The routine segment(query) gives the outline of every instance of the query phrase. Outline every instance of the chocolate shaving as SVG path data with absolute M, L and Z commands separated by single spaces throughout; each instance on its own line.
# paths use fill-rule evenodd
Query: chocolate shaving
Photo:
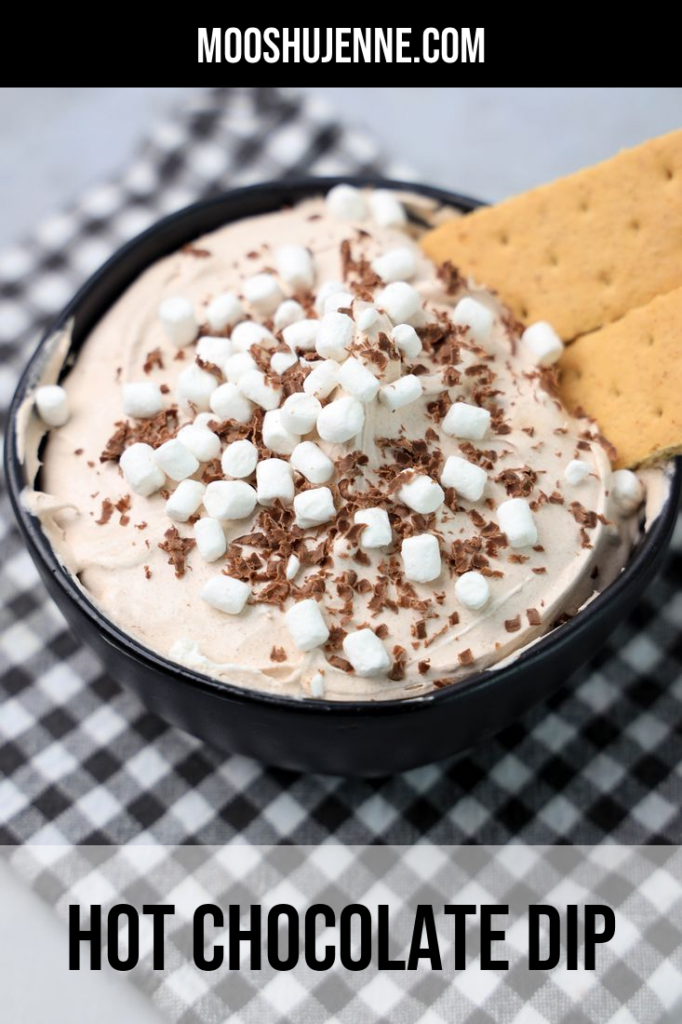
M 280 663 L 287 661 L 287 656 L 286 652 L 284 648 L 280 646 L 273 646 L 270 653 L 270 660 Z
M 100 518 L 95 521 L 97 525 L 105 525 L 111 520 L 114 510 L 114 503 L 108 499 L 104 499 L 101 508 Z
M 458 658 L 460 665 L 467 666 L 473 663 L 475 659 L 471 649 L 468 648 L 458 653 Z
M 143 370 L 147 375 L 154 369 L 159 369 L 163 370 L 164 366 L 161 349 L 158 347 L 148 353 L 145 361 L 143 365 Z
M 180 537 L 177 528 L 173 526 L 164 533 L 165 540 L 158 545 L 160 549 L 169 554 L 168 563 L 174 567 L 176 578 L 181 578 L 185 575 L 187 554 L 194 548 L 196 543 L 194 539 Z
M 526 609 L 526 614 L 528 621 L 531 626 L 536 626 L 541 625 L 542 621 L 541 615 L 537 609 L 533 608 Z
M 444 287 L 444 291 L 449 295 L 455 295 L 466 287 L 466 280 L 450 260 L 449 260 L 438 266 L 437 275 Z
M 519 631 L 521 628 L 521 620 L 520 615 L 518 615 L 511 619 L 505 620 L 504 624 L 506 631 L 511 633 Z

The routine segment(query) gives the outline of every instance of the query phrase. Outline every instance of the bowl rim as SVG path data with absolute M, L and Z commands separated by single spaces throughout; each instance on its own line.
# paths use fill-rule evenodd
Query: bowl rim
M 204 674 L 180 664 L 145 646 L 106 616 L 61 563 L 37 517 L 24 507 L 20 496 L 27 483 L 18 450 L 17 411 L 30 391 L 41 367 L 47 341 L 68 323 L 88 296 L 111 271 L 125 263 L 133 252 L 155 237 L 161 238 L 166 228 L 188 221 L 187 242 L 201 235 L 192 234 L 191 223 L 198 215 L 220 207 L 228 197 L 236 201 L 250 195 L 289 192 L 299 198 L 324 193 L 338 183 L 411 192 L 468 212 L 483 204 L 480 200 L 434 186 L 373 175 L 341 175 L 330 177 L 299 177 L 268 181 L 226 190 L 157 219 L 149 227 L 122 245 L 82 284 L 68 304 L 48 323 L 22 372 L 9 407 L 5 443 L 5 469 L 10 500 L 18 525 L 33 554 L 37 554 L 67 599 L 76 605 L 99 631 L 104 641 L 159 672 L 222 699 L 234 702 L 275 707 L 285 713 L 324 714 L 342 718 L 372 717 L 408 714 L 425 705 L 437 702 L 445 704 L 502 684 L 535 661 L 578 639 L 587 617 L 618 603 L 621 594 L 639 577 L 645 577 L 649 565 L 668 541 L 675 523 L 682 490 L 682 459 L 675 460 L 667 500 L 620 575 L 570 620 L 544 634 L 500 667 L 493 666 L 465 677 L 444 688 L 416 696 L 375 700 L 334 700 L 285 695 L 251 689 Z M 241 218 L 217 219 L 212 230 Z M 145 265 L 149 266 L 163 255 L 160 249 Z M 273 203 L 273 210 L 282 205 L 280 201 Z

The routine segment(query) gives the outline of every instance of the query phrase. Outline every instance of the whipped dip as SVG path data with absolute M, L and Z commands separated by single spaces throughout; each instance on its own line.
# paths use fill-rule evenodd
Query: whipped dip
M 62 383 L 68 400 L 69 420 L 50 432 L 36 489 L 25 495 L 63 563 L 104 614 L 144 646 L 197 671 L 242 686 L 290 695 L 344 700 L 418 697 L 510 658 L 574 614 L 623 569 L 640 529 L 639 515 L 615 501 L 608 448 L 591 421 L 571 418 L 555 396 L 553 370 L 538 365 L 537 353 L 522 341 L 523 329 L 493 295 L 448 267 L 436 268 L 418 248 L 418 230 L 390 204 L 359 194 L 307 200 L 296 207 L 226 225 L 154 264 L 120 297 L 90 334 Z M 279 410 L 323 361 L 315 346 L 340 365 L 341 382 L 320 398 L 327 437 L 339 426 L 325 411 L 335 402 L 353 396 L 353 407 L 339 405 L 340 435 L 361 406 L 361 418 L 349 440 L 324 440 L 315 426 L 295 436 L 295 442 L 313 442 L 333 461 L 333 473 L 324 483 L 311 482 L 295 469 L 291 496 L 237 518 L 219 519 L 226 553 L 208 562 L 196 545 L 195 524 L 208 516 L 202 503 L 183 522 L 169 517 L 166 504 L 178 487 L 177 449 L 163 466 L 164 483 L 147 496 L 135 492 L 119 466 L 121 452 L 136 442 L 158 449 L 196 418 L 219 439 L 220 456 L 202 461 L 187 478 L 207 484 L 232 479 L 219 458 L 230 443 L 249 439 L 257 450 L 258 464 L 269 458 L 297 463 L 284 438 L 270 451 L 263 440 L 265 405 Z M 244 389 L 253 405 L 245 423 L 203 411 L 179 384 L 204 336 L 228 339 L 220 359 L 198 362 L 217 388 L 235 378 L 234 323 L 216 330 L 206 322 L 213 300 L 228 293 L 238 301 L 237 323 L 263 326 L 249 353 L 265 378 Z M 302 651 L 287 613 L 303 601 L 315 601 L 328 633 L 327 640 Z M 163 410 L 148 416 L 123 414 L 124 384 L 144 382 L 160 386 Z M 497 513 L 511 498 L 523 502 L 537 536 L 514 548 Z M 369 629 L 386 652 L 364 672 L 350 663 L 347 637 Z M 229 613 L 207 599 L 216 579 L 227 576 L 249 587 L 242 609 Z M 436 540 L 424 546 L 424 566 L 438 548 L 439 574 L 423 583 L 404 542 L 426 536 Z M 181 305 L 159 318 L 160 304 L 179 297 L 194 308 L 199 337 L 187 342 Z M 453 486 L 445 465 L 452 456 L 478 468 L 473 485 Z M 282 261 L 282 246 L 302 247 L 312 255 L 312 281 L 302 284 L 295 257 Z M 316 488 L 328 488 L 331 514 L 304 498 Z M 351 319 L 350 335 L 339 334 L 334 314 Z M 363 545 L 363 536 L 382 538 L 381 529 L 390 531 L 378 548 Z M 239 478 L 256 493 L 258 468 Z M 280 325 L 295 314 L 303 328 L 292 333 Z M 460 421 L 451 410 L 460 403 L 475 410 Z M 395 405 L 406 377 L 410 401 Z M 167 332 L 170 314 L 178 332 L 173 341 Z

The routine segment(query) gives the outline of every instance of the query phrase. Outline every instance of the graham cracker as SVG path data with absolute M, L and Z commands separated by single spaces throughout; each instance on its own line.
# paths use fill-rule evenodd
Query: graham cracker
M 678 288 L 628 313 L 620 320 L 582 337 L 566 349 L 560 363 L 560 392 L 565 405 L 573 412 L 583 410 L 595 419 L 602 433 L 617 449 L 616 466 L 631 468 L 682 453 L 682 288 Z
M 609 160 L 497 204 L 449 221 L 424 236 L 421 243 L 428 256 L 437 263 L 449 260 L 480 284 L 495 288 L 521 321 L 548 320 L 565 341 L 623 317 L 628 311 L 682 285 L 682 129 L 624 151 Z

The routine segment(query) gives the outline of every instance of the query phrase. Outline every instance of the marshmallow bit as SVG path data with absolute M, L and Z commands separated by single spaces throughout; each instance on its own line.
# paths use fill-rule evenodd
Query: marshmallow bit
M 252 356 L 248 353 L 235 353 L 227 359 L 223 366 L 223 372 L 228 382 L 238 384 L 242 376 L 247 373 L 258 368 L 256 363 Z
M 503 502 L 498 506 L 497 513 L 498 524 L 507 537 L 512 548 L 520 548 L 537 545 L 538 535 L 532 512 L 527 501 L 521 498 L 513 498 Z
M 196 422 L 185 426 L 177 433 L 177 438 L 195 457 L 199 462 L 204 463 L 220 457 L 221 446 L 219 437 L 209 429 Z
M 466 295 L 457 303 L 452 315 L 452 320 L 456 325 L 467 327 L 470 335 L 476 343 L 483 344 L 488 340 L 494 321 L 494 314 L 480 302 Z
M 293 433 L 286 428 L 282 419 L 282 411 L 278 409 L 266 412 L 262 426 L 262 436 L 264 445 L 270 450 L 278 454 L 290 455 L 300 440 L 300 435 Z
M 384 547 L 390 544 L 392 539 L 392 531 L 388 514 L 384 509 L 377 507 L 358 510 L 354 516 L 354 524 L 364 524 L 365 528 L 360 535 L 360 546 L 364 549 Z
M 563 352 L 564 347 L 562 341 L 548 322 L 539 321 L 526 328 L 521 337 L 522 342 L 532 355 L 536 364 L 542 367 L 549 367 L 559 360 Z
M 297 301 L 293 299 L 287 299 L 278 306 L 274 314 L 274 326 L 276 331 L 280 331 L 298 321 L 305 319 L 305 311 L 302 305 Z
M 147 497 L 154 493 L 164 486 L 166 479 L 164 472 L 157 464 L 154 458 L 154 449 L 149 445 L 142 443 L 135 443 L 124 450 L 120 458 L 119 466 L 127 483 L 136 494 Z
M 363 677 L 372 677 L 386 673 L 390 667 L 391 660 L 382 642 L 370 628 L 364 628 L 348 634 L 343 641 L 343 650 L 357 675 Z
M 254 444 L 245 438 L 228 444 L 223 452 L 221 460 L 222 470 L 226 476 L 239 479 L 248 477 L 255 471 L 258 460 L 258 451 Z
M 351 307 L 354 300 L 354 295 L 346 291 L 334 293 L 327 298 L 324 303 L 323 314 L 327 314 Z
M 135 418 L 150 418 L 161 412 L 164 406 L 163 396 L 158 385 L 150 382 L 130 382 L 122 385 L 122 402 L 124 414 Z
M 217 416 L 212 411 L 205 411 L 196 415 L 191 425 L 192 426 L 198 427 L 212 431 L 211 423 L 216 423 Z
M 318 526 L 333 519 L 336 514 L 332 492 L 328 487 L 321 487 L 301 492 L 294 497 L 294 508 L 296 515 L 296 524 L 303 529 Z
M 394 411 L 413 402 L 421 397 L 423 392 L 423 385 L 417 376 L 413 374 L 406 375 L 389 384 L 382 386 L 379 393 L 379 398 L 382 404 L 386 405 L 390 410 Z
M 584 482 L 590 474 L 590 467 L 585 461 L 578 459 L 574 459 L 569 462 L 565 468 L 564 473 L 565 480 L 571 485 L 577 486 Z
M 315 276 L 312 256 L 309 250 L 301 246 L 291 245 L 283 245 L 275 251 L 275 266 L 280 277 L 287 285 L 295 291 L 312 289 Z
M 316 484 L 326 483 L 332 476 L 334 472 L 334 465 L 332 461 L 316 443 L 305 440 L 296 446 L 290 456 L 290 464 L 310 482 Z
M 294 352 L 275 352 L 272 356 L 270 362 L 270 367 L 273 373 L 281 376 L 290 368 L 298 363 L 298 358 Z
M 294 580 L 300 569 L 301 565 L 300 559 L 293 553 L 289 558 L 285 570 L 285 576 L 287 580 L 292 581 Z
M 338 382 L 348 393 L 364 403 L 371 402 L 377 395 L 379 388 L 379 381 L 376 377 L 361 361 L 354 357 L 350 357 L 342 365 L 338 375 Z
M 403 227 L 407 221 L 405 209 L 392 190 L 376 189 L 370 193 L 369 202 L 373 220 L 382 227 Z
M 430 514 L 437 510 L 443 503 L 445 495 L 443 489 L 429 477 L 424 475 L 417 475 L 399 489 L 397 493 L 397 498 L 411 509 L 421 514 Z
M 246 518 L 251 515 L 256 505 L 257 497 L 255 489 L 248 484 L 240 480 L 234 481 L 214 481 L 208 484 L 204 498 L 204 506 L 209 516 L 219 520 L 237 520 Z
M 196 355 L 203 360 L 214 364 L 222 368 L 227 359 L 231 356 L 233 351 L 231 340 L 223 337 L 215 337 L 206 335 L 199 338 L 196 348 Z
M 282 392 L 280 388 L 275 388 L 267 382 L 264 373 L 259 370 L 250 370 L 241 376 L 238 383 L 239 389 L 244 396 L 266 411 L 277 409 L 282 399 Z
M 303 386 L 304 392 L 320 399 L 328 397 L 338 384 L 339 363 L 331 358 L 314 364 L 313 368 L 304 381 Z
M 293 503 L 295 490 L 292 467 L 285 460 L 272 458 L 260 461 L 256 467 L 257 496 L 259 504 L 266 507 L 272 506 L 277 500 L 287 505 Z
M 69 421 L 70 413 L 66 391 L 60 385 L 44 385 L 36 389 L 35 396 L 35 401 L 38 414 L 43 423 L 49 427 L 59 427 L 64 425 Z
M 405 577 L 409 580 L 415 582 L 429 582 L 435 580 L 441 573 L 441 560 L 438 540 L 435 535 L 426 533 L 413 536 L 404 540 L 401 546 L 401 554 L 403 561 Z
M 196 364 L 192 364 L 181 371 L 178 377 L 176 388 L 176 396 L 183 409 L 188 410 L 193 406 L 197 411 L 208 411 L 210 407 L 210 399 L 216 388 L 217 381 L 214 375 L 202 369 Z
M 243 286 L 244 296 L 251 306 L 259 313 L 265 316 L 272 314 L 285 297 L 275 277 L 268 273 L 261 273 L 246 279 Z
M 229 576 L 219 575 L 208 581 L 201 590 L 199 596 L 212 607 L 226 614 L 237 615 L 242 611 L 251 593 L 251 589 L 248 584 Z
M 414 358 L 420 354 L 422 350 L 422 343 L 414 327 L 407 324 L 399 324 L 391 331 L 391 339 L 399 350 L 405 357 L 410 359 Z
M 442 423 L 442 429 L 448 435 L 470 440 L 482 440 L 489 428 L 492 416 L 488 410 L 462 402 L 455 402 L 448 411 Z
M 377 296 L 377 301 L 394 324 L 404 323 L 413 317 L 421 310 L 421 297 L 413 286 L 403 281 L 389 283 Z
M 404 246 L 390 251 L 374 259 L 371 264 L 372 269 L 379 275 L 386 284 L 398 281 L 409 281 L 414 277 L 417 271 L 417 262 L 416 253 L 411 249 Z
M 319 699 L 323 698 L 325 693 L 325 683 L 324 676 L 321 672 L 317 672 L 310 681 L 310 693 L 311 697 Z
M 169 297 L 161 303 L 158 309 L 159 318 L 168 338 L 175 347 L 181 348 L 193 342 L 197 338 L 198 328 L 193 305 L 188 299 L 180 296 Z
M 364 221 L 368 215 L 368 208 L 364 197 L 360 191 L 352 185 L 340 184 L 335 186 L 326 195 L 326 205 L 328 214 L 334 219 L 344 221 Z
M 331 402 L 321 410 L 317 423 L 317 431 L 322 439 L 334 443 L 343 443 L 358 435 L 362 431 L 365 421 L 365 414 L 363 404 L 351 396 L 338 398 Z
M 641 482 L 634 472 L 626 469 L 620 469 L 613 473 L 611 479 L 611 493 L 618 508 L 626 515 L 630 515 L 638 509 L 644 498 L 644 488 Z
M 442 485 L 447 488 L 451 487 L 455 489 L 457 496 L 471 502 L 478 502 L 483 495 L 487 480 L 487 474 L 482 468 L 458 456 L 450 456 L 446 461 L 442 471 L 441 480 Z
M 155 461 L 169 478 L 176 481 L 181 481 L 193 475 L 199 469 L 199 463 L 197 459 L 182 443 L 179 439 L 175 438 L 166 442 L 154 451 Z
M 253 344 L 258 344 L 268 343 L 275 344 L 275 339 L 271 332 L 265 327 L 250 320 L 245 320 L 240 323 L 233 329 L 230 339 L 234 352 L 248 352 Z
M 455 595 L 460 604 L 469 609 L 476 610 L 483 608 L 490 598 L 490 588 L 487 580 L 480 572 L 470 571 L 459 577 L 455 585 Z
M 371 306 L 363 309 L 359 314 L 357 320 L 357 325 L 359 330 L 365 333 L 371 331 L 379 319 L 379 314 L 377 310 Z
M 186 479 L 181 481 L 166 502 L 165 509 L 166 515 L 175 521 L 184 523 L 201 507 L 206 487 L 199 481 Z
M 303 392 L 296 392 L 288 397 L 281 408 L 281 420 L 285 428 L 293 434 L 303 435 L 308 433 L 314 428 L 322 407 L 318 399 Z
M 346 314 L 337 312 L 328 312 L 319 322 L 315 347 L 318 354 L 323 358 L 330 358 L 341 361 L 347 358 L 348 354 L 347 348 L 354 341 L 355 327 L 353 320 Z
M 329 630 L 325 622 L 317 602 L 312 599 L 306 599 L 295 604 L 284 614 L 285 624 L 290 634 L 295 647 L 300 651 L 307 652 L 324 644 L 329 639 Z
M 298 350 L 305 351 L 314 351 L 319 327 L 320 321 L 315 319 L 302 319 L 296 321 L 283 329 L 282 336 L 285 343 L 292 351 Z
M 222 331 L 229 327 L 233 326 L 244 318 L 246 314 L 238 298 L 232 293 L 227 292 L 217 296 L 211 301 L 206 310 L 207 320 L 211 330 Z
M 222 557 L 227 549 L 227 542 L 222 525 L 217 519 L 209 517 L 201 517 L 194 525 L 194 534 L 199 554 L 206 562 L 212 562 Z
M 237 384 L 233 382 L 228 382 L 215 389 L 210 399 L 211 410 L 222 420 L 232 419 L 245 424 L 251 420 L 254 409 L 253 403 L 243 396 Z
M 318 290 L 315 301 L 315 310 L 321 317 L 325 310 L 325 304 L 328 298 L 333 294 L 347 291 L 345 286 L 342 282 L 330 280 L 323 283 Z

